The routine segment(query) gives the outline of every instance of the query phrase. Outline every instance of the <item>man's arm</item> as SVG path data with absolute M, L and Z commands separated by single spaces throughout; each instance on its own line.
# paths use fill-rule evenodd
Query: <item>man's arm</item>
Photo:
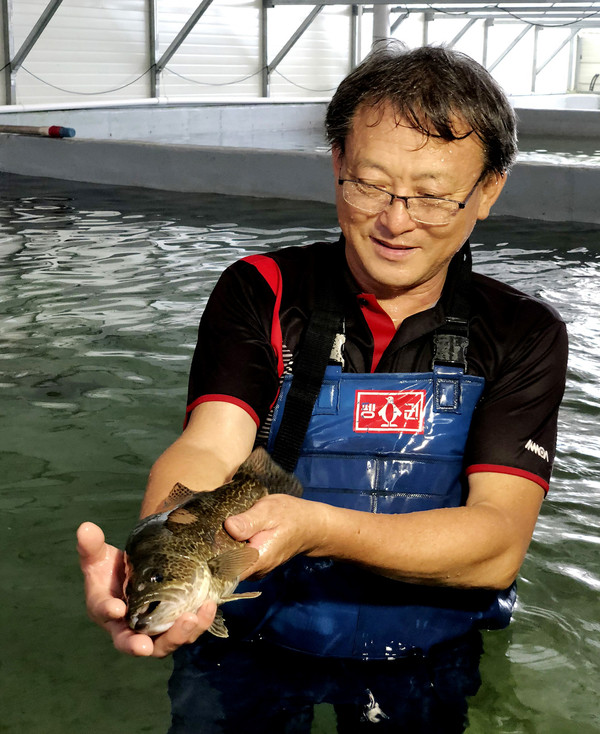
M 192 412 L 187 427 L 178 439 L 160 456 L 151 469 L 141 509 L 141 517 L 160 511 L 174 485 L 179 481 L 193 491 L 209 491 L 229 481 L 240 465 L 249 456 L 255 441 L 257 427 L 250 415 L 237 405 L 218 401 L 201 403 Z
M 414 583 L 470 588 L 507 588 L 515 579 L 529 545 L 544 494 L 542 488 L 530 480 L 509 474 L 475 473 L 469 479 L 469 498 L 465 507 L 441 509 L 397 515 L 382 515 L 331 507 L 324 504 L 275 495 L 264 498 L 247 512 L 226 521 L 226 529 L 239 540 L 250 539 L 250 544 L 260 549 L 260 559 L 245 575 L 262 575 L 299 553 L 315 556 L 326 556 L 359 564 L 385 576 Z
M 243 409 L 227 403 L 215 402 L 200 405 L 193 412 L 189 423 L 182 435 L 163 453 L 152 468 L 142 507 L 142 516 L 160 510 L 175 483 L 181 482 L 196 491 L 205 491 L 213 489 L 227 481 L 251 452 L 256 432 L 256 424 Z M 122 597 L 124 575 L 123 552 L 105 542 L 101 528 L 91 523 L 84 523 L 78 530 L 78 546 L 81 566 L 85 581 L 86 604 L 90 618 L 109 632 L 117 649 L 130 655 L 164 657 L 183 644 L 192 642 L 212 624 L 216 610 L 214 603 L 208 602 L 199 609 L 197 614 L 183 614 L 170 630 L 155 638 L 130 630 L 125 621 L 126 607 Z

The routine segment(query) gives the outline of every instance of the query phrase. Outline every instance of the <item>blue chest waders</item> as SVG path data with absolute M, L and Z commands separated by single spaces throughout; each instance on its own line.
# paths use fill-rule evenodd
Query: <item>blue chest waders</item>
M 461 368 L 441 366 L 426 374 L 343 374 L 338 366 L 328 366 L 295 471 L 305 488 L 304 498 L 351 509 L 377 513 L 403 513 L 464 505 L 463 455 L 473 410 L 483 391 L 484 379 L 466 375 Z M 514 601 L 514 588 L 500 594 L 483 590 L 463 590 L 407 584 L 385 578 L 352 565 L 319 558 L 296 557 L 282 569 L 278 597 L 261 634 L 266 639 L 286 647 L 318 655 L 374 659 L 400 656 L 416 649 L 427 652 L 433 645 L 461 636 L 476 627 L 502 627 L 508 623 Z M 286 377 L 274 415 L 272 437 L 277 431 L 289 384 Z

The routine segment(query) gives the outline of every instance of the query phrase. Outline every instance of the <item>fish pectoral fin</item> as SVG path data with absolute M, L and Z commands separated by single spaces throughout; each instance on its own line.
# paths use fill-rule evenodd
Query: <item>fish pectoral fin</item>
M 243 572 L 257 561 L 259 556 L 258 550 L 249 546 L 243 546 L 241 547 L 232 549 L 210 559 L 207 564 L 213 575 L 226 580 L 233 580 L 238 578 Z
M 208 629 L 208 631 L 217 637 L 224 638 L 228 638 L 229 634 L 224 622 L 222 611 L 218 609 L 215 617 L 212 624 Z
M 245 599 L 255 598 L 261 595 L 262 592 L 258 591 L 250 592 L 234 593 L 227 596 L 221 598 L 220 603 Z

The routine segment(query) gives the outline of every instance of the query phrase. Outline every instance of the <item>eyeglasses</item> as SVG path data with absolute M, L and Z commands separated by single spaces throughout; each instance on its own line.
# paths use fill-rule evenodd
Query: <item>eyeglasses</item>
M 426 196 L 403 196 L 392 194 L 377 186 L 356 180 L 338 179 L 338 183 L 342 188 L 343 198 L 347 203 L 363 212 L 371 214 L 379 214 L 396 200 L 402 200 L 411 219 L 422 224 L 435 225 L 443 225 L 449 223 L 456 214 L 465 207 L 484 175 L 483 172 L 467 196 L 462 202 L 449 199 Z

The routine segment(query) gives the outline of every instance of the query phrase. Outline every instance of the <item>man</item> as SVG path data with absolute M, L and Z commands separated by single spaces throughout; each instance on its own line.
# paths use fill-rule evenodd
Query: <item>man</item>
M 226 606 L 226 621 L 233 631 L 229 641 L 202 638 L 197 645 L 179 649 L 172 684 L 173 732 L 222 731 L 309 732 L 313 703 L 334 703 L 340 732 L 358 731 L 375 723 L 384 731 L 463 732 L 466 719 L 465 696 L 476 692 L 480 628 L 506 626 L 514 603 L 514 582 L 527 549 L 550 476 L 555 447 L 557 414 L 564 387 L 567 345 L 564 325 L 551 308 L 494 280 L 471 273 L 468 238 L 477 220 L 484 219 L 499 196 L 516 153 L 514 115 L 504 95 L 484 69 L 464 55 L 434 47 L 399 52 L 388 47 L 374 53 L 342 82 L 327 111 L 327 129 L 332 148 L 341 241 L 246 258 L 224 272 L 204 312 L 191 372 L 187 428 L 152 468 L 141 514 L 158 511 L 176 481 L 203 492 L 225 483 L 259 441 L 286 458 L 277 436 L 293 388 L 284 374 L 312 353 L 321 331 L 310 323 L 323 311 L 338 315 L 337 364 L 328 364 L 295 471 L 306 488 L 303 499 L 273 494 L 225 523 L 229 534 L 258 548 L 260 556 L 244 577 L 265 578 L 262 599 Z M 87 523 L 78 531 L 90 616 L 110 631 L 117 649 L 136 655 L 165 655 L 192 641 L 210 626 L 215 612 L 213 603 L 180 618 L 171 629 L 153 640 L 126 628 L 121 590 L 121 552 L 104 544 L 100 529 Z

